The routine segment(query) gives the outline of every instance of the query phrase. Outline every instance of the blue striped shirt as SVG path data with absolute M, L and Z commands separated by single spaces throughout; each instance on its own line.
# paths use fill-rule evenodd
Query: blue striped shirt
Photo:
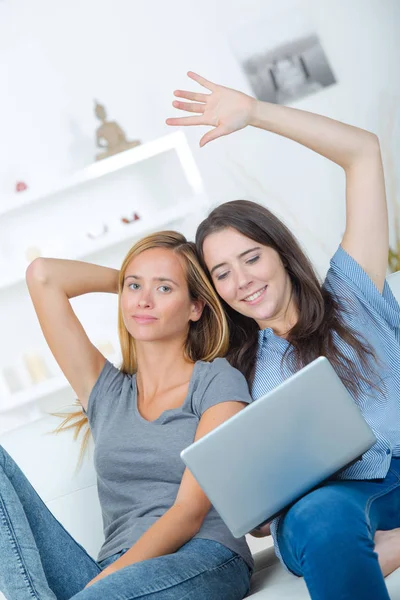
M 362 382 L 357 397 L 353 397 L 360 408 L 364 417 L 376 435 L 377 443 L 363 455 L 363 459 L 341 472 L 340 479 L 365 479 L 384 478 L 388 471 L 392 456 L 400 457 L 400 307 L 386 281 L 382 294 L 359 264 L 340 246 L 331 261 L 324 285 L 335 297 L 343 309 L 342 315 L 345 324 L 370 345 L 378 362 L 370 358 L 372 371 L 365 373 L 353 349 L 336 335 L 335 342 L 340 351 L 354 362 L 361 372 L 373 385 Z M 270 391 L 292 374 L 288 366 L 281 364 L 282 356 L 289 344 L 286 340 L 275 335 L 271 328 L 259 331 L 259 341 L 256 370 L 252 390 L 254 400 Z M 281 558 L 276 538 L 279 517 L 272 522 L 271 531 L 274 538 L 276 554 Z

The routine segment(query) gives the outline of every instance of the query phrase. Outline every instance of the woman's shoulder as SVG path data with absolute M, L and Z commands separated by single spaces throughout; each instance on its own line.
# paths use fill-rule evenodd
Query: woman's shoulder
M 119 388 L 126 379 L 132 380 L 132 376 L 126 373 L 107 359 L 95 385 L 99 387 L 114 388 Z
M 353 308 L 361 317 L 361 312 L 365 311 L 368 318 L 384 319 L 389 327 L 400 327 L 400 306 L 386 280 L 381 293 L 369 276 L 353 257 L 346 252 L 340 245 L 331 260 L 329 269 L 323 286 L 334 295 L 342 308 L 346 310 Z
M 240 377 L 244 377 L 240 372 L 240 371 L 231 365 L 226 358 L 218 357 L 210 361 L 200 361 L 202 360 L 196 362 L 196 370 L 199 375 L 204 378 L 205 377 L 213 378 L 217 376 L 228 377 L 230 376 L 234 377 L 238 373 Z
M 195 413 L 199 415 L 203 413 L 206 408 L 219 403 L 227 401 L 238 401 L 249 403 L 252 401 L 246 379 L 240 371 L 230 365 L 228 361 L 224 358 L 217 358 L 208 362 L 202 361 L 198 361 L 195 366 L 194 378 L 192 388 L 192 407 Z
M 101 399 L 101 406 L 104 408 L 113 403 L 105 401 L 108 399 L 112 401 L 118 399 L 127 385 L 131 388 L 132 376 L 127 374 L 117 367 L 107 359 L 106 360 L 104 366 L 90 394 L 88 402 L 88 408 L 87 412 L 88 416 L 93 416 L 96 404 L 98 404 L 97 399 Z M 96 408 L 96 412 L 98 412 L 98 408 Z

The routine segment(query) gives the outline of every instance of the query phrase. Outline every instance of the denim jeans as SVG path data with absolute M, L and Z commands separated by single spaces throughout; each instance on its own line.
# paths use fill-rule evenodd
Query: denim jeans
M 330 480 L 304 497 L 292 506 L 279 523 L 277 535 L 280 550 L 286 566 L 296 575 L 304 576 L 312 600 L 389 600 L 389 596 L 374 548 L 374 536 L 377 529 L 390 530 L 400 526 L 400 458 L 392 458 L 390 469 L 385 479 L 354 481 Z
M 175 553 L 132 564 L 111 574 L 85 589 L 86 584 L 124 553 L 126 549 L 98 563 L 77 543 L 51 513 L 8 453 L 0 445 L 0 589 L 8 600 L 64 600 L 72 598 L 79 600 L 133 600 L 139 598 L 147 600 L 205 600 L 241 600 L 248 592 L 251 572 L 243 559 L 220 543 L 204 539 L 193 539 L 184 545 Z

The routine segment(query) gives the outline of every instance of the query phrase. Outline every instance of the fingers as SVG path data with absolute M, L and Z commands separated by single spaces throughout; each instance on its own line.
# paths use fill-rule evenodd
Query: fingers
M 199 102 L 203 102 L 205 103 L 210 96 L 209 94 L 196 93 L 184 90 L 176 90 L 175 89 L 174 94 L 176 97 L 180 97 L 185 99 Z
M 203 114 L 205 110 L 205 104 L 195 103 L 191 103 L 176 101 L 175 100 L 172 104 L 175 108 L 189 112 Z
M 188 117 L 170 118 L 166 119 L 166 124 L 174 126 L 181 126 L 200 125 L 204 125 L 203 119 L 200 115 L 195 117 Z
M 204 87 L 212 91 L 217 87 L 215 84 L 195 73 L 191 71 L 190 70 L 187 74 L 190 78 L 197 82 Z
M 200 147 L 202 147 L 208 143 L 216 139 L 225 135 L 227 135 L 227 133 L 222 127 L 218 127 L 214 129 L 213 129 L 208 132 L 201 138 L 200 143 Z
M 177 97 L 192 101 L 190 102 L 173 101 L 173 106 L 178 109 L 197 114 L 199 116 L 171 118 L 166 119 L 166 124 L 174 126 L 210 125 L 212 123 L 206 123 L 203 116 L 206 109 L 206 104 L 210 94 L 195 93 L 183 90 L 175 90 L 174 95 Z M 189 71 L 188 76 L 192 79 L 211 91 L 215 90 L 218 87 L 213 83 L 193 72 Z M 200 147 L 211 141 L 225 134 L 221 128 L 217 128 L 204 135 L 200 142 Z

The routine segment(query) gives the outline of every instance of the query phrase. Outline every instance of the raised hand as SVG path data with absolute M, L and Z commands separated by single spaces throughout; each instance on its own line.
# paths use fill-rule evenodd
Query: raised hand
M 219 85 L 215 84 L 192 72 L 188 72 L 189 77 L 210 91 L 210 94 L 196 93 L 188 91 L 177 90 L 173 93 L 177 98 L 182 98 L 191 102 L 176 101 L 172 103 L 175 108 L 192 113 L 197 113 L 197 116 L 190 116 L 175 118 L 167 118 L 166 123 L 173 126 L 183 126 L 202 125 L 215 127 L 201 138 L 200 143 L 201 147 L 213 140 L 241 129 L 248 125 L 256 103 L 255 99 L 241 92 Z

